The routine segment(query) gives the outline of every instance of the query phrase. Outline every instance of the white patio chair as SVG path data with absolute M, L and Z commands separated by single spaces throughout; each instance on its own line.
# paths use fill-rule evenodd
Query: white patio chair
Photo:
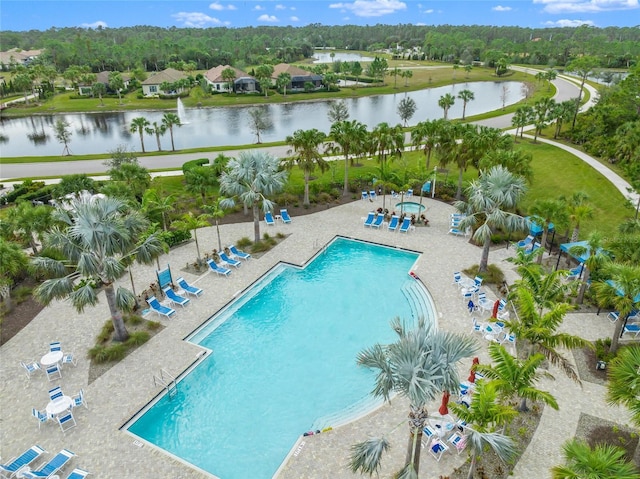
M 42 412 L 35 408 L 32 408 L 32 416 L 36 418 L 38 422 L 38 429 L 40 429 L 41 425 L 46 422 L 47 422 L 49 418 L 47 414 Z
M 72 364 L 73 366 L 77 366 L 77 359 L 75 358 L 73 353 L 68 352 L 66 353 L 65 353 L 61 362 L 62 365 L 68 364 Z
M 27 376 L 30 380 L 32 374 L 36 372 L 41 370 L 41 367 L 38 362 L 32 361 L 31 361 L 27 363 L 20 361 L 20 365 L 25 369 Z
M 51 381 L 55 379 L 60 379 L 62 378 L 62 374 L 60 369 L 57 364 L 56 366 L 55 364 L 46 369 L 46 374 L 49 381 Z
M 79 393 L 75 396 L 72 397 L 73 403 L 73 407 L 75 408 L 76 407 L 83 406 L 88 409 L 88 405 L 84 395 L 84 390 L 80 389 Z

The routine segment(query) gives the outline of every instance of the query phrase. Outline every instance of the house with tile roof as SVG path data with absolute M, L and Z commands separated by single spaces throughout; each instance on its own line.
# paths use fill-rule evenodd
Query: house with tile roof
M 161 90 L 160 86 L 165 83 L 174 84 L 181 80 L 185 80 L 189 77 L 183 73 L 177 70 L 170 68 L 168 68 L 160 72 L 154 74 L 142 82 L 141 83 L 144 96 L 157 96 L 161 94 L 166 95 L 178 94 L 183 92 L 184 88 L 180 86 L 170 91 Z
M 4 68 L 8 68 L 13 64 L 27 66 L 42 53 L 42 50 L 21 50 L 14 48 L 7 51 L 0 52 L 0 63 Z
M 107 89 L 107 92 L 113 92 L 109 85 L 109 75 L 113 72 L 104 70 L 106 71 L 99 72 L 96 76 L 95 83 L 103 83 Z M 80 84 L 78 86 L 78 94 L 82 96 L 92 95 L 92 85 Z M 132 75 L 125 73 L 120 73 L 124 83 L 124 89 L 127 89 L 131 80 Z
M 287 89 L 290 91 L 301 91 L 305 90 L 305 83 L 312 83 L 315 90 L 322 88 L 322 83 L 323 77 L 321 76 L 286 63 L 281 63 L 274 66 L 274 70 L 272 77 L 273 84 L 275 85 L 278 77 L 281 73 L 288 73 L 291 77 L 291 82 Z
M 211 87 L 214 92 L 230 92 L 229 83 L 222 75 L 223 71 L 230 68 L 235 72 L 235 78 L 233 81 L 233 92 L 238 93 L 251 93 L 259 91 L 258 83 L 256 79 L 245 72 L 229 65 L 219 65 L 205 72 L 204 77 L 207 82 Z

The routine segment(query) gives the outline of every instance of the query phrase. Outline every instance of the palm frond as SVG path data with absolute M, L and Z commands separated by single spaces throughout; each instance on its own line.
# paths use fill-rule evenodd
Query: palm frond
M 47 305 L 55 299 L 63 299 L 73 291 L 74 287 L 74 283 L 73 278 L 69 276 L 64 277 L 49 279 L 44 282 L 34 289 L 33 293 L 38 302 L 44 305 Z
M 385 438 L 372 438 L 362 442 L 358 443 L 351 446 L 351 453 L 349 459 L 349 466 L 352 472 L 356 473 L 359 472 L 368 474 L 371 476 L 378 471 L 381 465 L 381 456 L 391 447 Z

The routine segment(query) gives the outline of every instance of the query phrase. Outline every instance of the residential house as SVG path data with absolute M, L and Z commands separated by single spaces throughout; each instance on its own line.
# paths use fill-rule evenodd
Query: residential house
M 112 71 L 102 71 L 97 74 L 95 83 L 103 83 L 107 89 L 107 91 L 111 91 L 109 84 L 109 76 Z M 88 85 L 80 84 L 78 87 L 78 92 L 80 96 L 92 95 L 92 86 Z M 125 89 L 127 88 L 131 79 L 131 75 L 127 73 L 120 73 L 123 80 Z
M 188 78 L 185 74 L 177 70 L 170 68 L 168 68 L 160 72 L 154 74 L 142 82 L 141 83 L 144 96 L 157 96 L 161 94 L 169 95 L 172 94 L 178 94 L 183 92 L 184 88 L 180 87 L 174 90 L 166 91 L 161 90 L 160 86 L 165 83 L 173 84 L 181 80 L 184 80 Z
M 222 78 L 222 72 L 230 67 L 235 73 L 235 78 L 233 82 L 233 92 L 238 93 L 251 93 L 259 91 L 257 80 L 242 70 L 232 67 L 229 65 L 219 65 L 205 72 L 204 77 L 207 82 L 215 92 L 229 92 L 229 82 Z
M 5 69 L 9 68 L 12 64 L 27 66 L 42 53 L 42 50 L 18 50 L 16 47 L 7 51 L 0 52 L 0 65 Z
M 288 73 L 291 77 L 291 81 L 288 87 L 288 90 L 293 91 L 301 91 L 305 89 L 305 83 L 312 83 L 315 90 L 322 88 L 322 82 L 323 78 L 322 76 L 285 63 L 281 63 L 274 66 L 274 71 L 272 77 L 274 86 L 278 77 L 282 73 Z

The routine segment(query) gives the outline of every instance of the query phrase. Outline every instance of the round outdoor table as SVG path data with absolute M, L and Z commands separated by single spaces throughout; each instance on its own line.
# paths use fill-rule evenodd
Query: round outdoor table
M 62 360 L 63 356 L 63 351 L 51 351 L 43 356 L 40 361 L 41 365 L 45 367 L 51 366 L 58 363 Z
M 68 396 L 63 396 L 49 402 L 46 407 L 46 411 L 49 417 L 54 417 L 60 414 L 69 409 L 73 406 L 73 399 Z

